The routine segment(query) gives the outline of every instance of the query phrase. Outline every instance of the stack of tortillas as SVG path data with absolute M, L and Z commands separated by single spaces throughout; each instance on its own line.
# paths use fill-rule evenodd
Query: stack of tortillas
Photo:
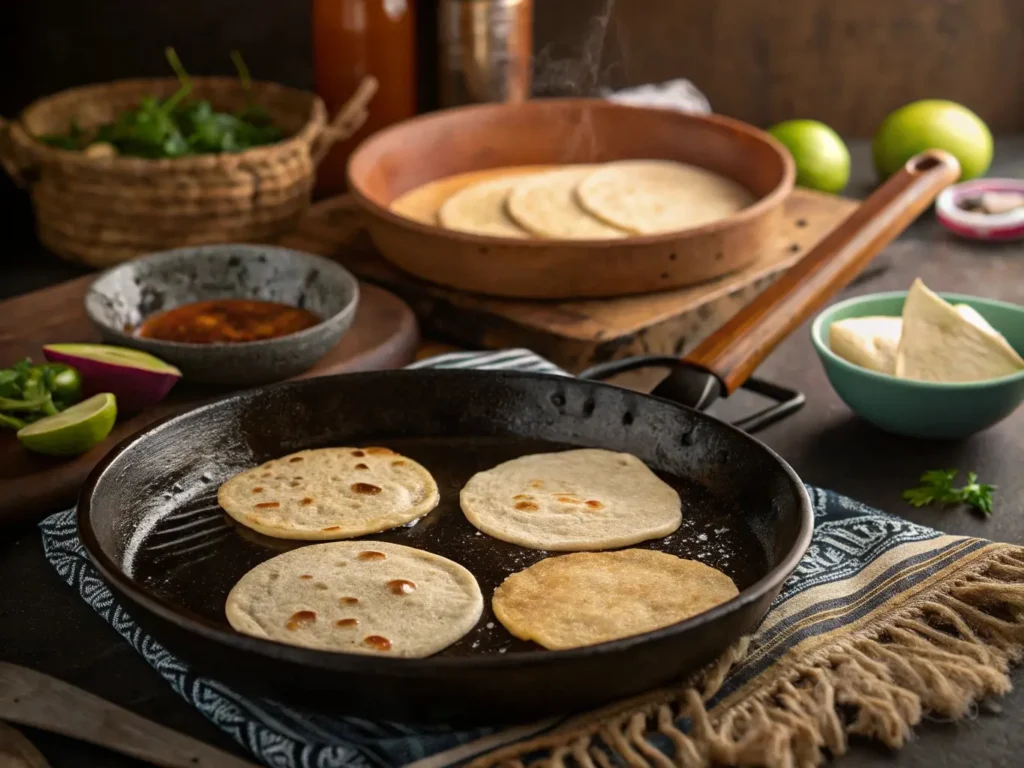
M 408 192 L 393 203 L 392 210 L 401 215 L 455 230 L 500 237 L 566 239 L 607 239 L 680 231 L 729 216 L 754 202 L 752 194 L 737 182 L 700 167 L 665 160 L 631 160 L 598 165 L 499 169 L 443 179 Z

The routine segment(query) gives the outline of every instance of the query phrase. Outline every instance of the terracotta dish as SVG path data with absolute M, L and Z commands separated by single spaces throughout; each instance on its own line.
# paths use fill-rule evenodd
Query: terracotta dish
M 628 106 L 600 100 L 556 99 L 514 104 L 489 104 L 452 109 L 414 118 L 380 132 L 363 143 L 349 161 L 350 189 L 365 211 L 369 233 L 384 257 L 405 271 L 429 281 L 462 290 L 499 296 L 530 298 L 602 297 L 652 292 L 693 284 L 742 268 L 757 258 L 760 245 L 770 240 L 794 181 L 794 164 L 785 149 L 767 134 L 742 122 L 718 116 L 694 116 L 663 109 Z M 401 216 L 388 209 L 397 198 L 432 181 L 487 169 L 605 162 L 631 159 L 667 159 L 697 165 L 739 182 L 751 191 L 758 202 L 726 218 L 680 232 L 604 240 L 517 239 L 462 233 Z

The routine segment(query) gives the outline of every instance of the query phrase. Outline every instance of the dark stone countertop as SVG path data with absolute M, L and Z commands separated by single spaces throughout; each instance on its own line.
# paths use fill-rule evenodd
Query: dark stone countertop
M 1024 442 L 1024 409 L 996 427 L 965 441 L 952 443 L 916 441 L 888 436 L 857 420 L 831 390 L 804 328 L 793 334 L 758 371 L 759 376 L 802 389 L 808 404 L 796 415 L 758 435 L 794 466 L 806 481 L 840 491 L 876 506 L 948 532 L 1024 543 L 1024 475 L 1020 471 Z M 234 743 L 178 698 L 156 673 L 64 584 L 44 560 L 35 528 L 0 533 L 0 658 L 52 674 L 157 721 L 231 750 Z M 985 246 L 952 239 L 928 213 L 883 254 L 846 295 L 907 288 L 915 276 L 921 276 L 930 287 L 1024 303 L 1024 245 Z M 956 724 L 924 722 L 916 740 L 896 755 L 869 744 L 857 743 L 841 764 L 849 768 L 865 768 L 898 764 L 907 768 L 955 768 L 1021 765 L 1024 743 L 1020 712 L 1024 711 L 1024 688 L 1008 695 L 1000 715 L 987 714 Z M 999 485 L 995 515 L 988 521 L 964 511 L 913 510 L 900 500 L 900 490 L 912 485 L 922 471 L 941 466 L 977 471 L 983 480 Z M 0 269 L 0 296 L 9 296 L 75 276 L 81 272 L 34 251 Z M 56 768 L 97 766 L 124 768 L 141 764 L 59 737 L 25 729 Z M 993 175 L 1024 177 L 1024 140 L 999 141 Z M 854 146 L 855 175 L 850 194 L 865 194 L 871 179 L 866 146 Z

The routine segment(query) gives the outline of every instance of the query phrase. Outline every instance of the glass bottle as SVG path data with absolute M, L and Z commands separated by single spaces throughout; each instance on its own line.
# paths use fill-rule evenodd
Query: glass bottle
M 312 29 L 315 87 L 331 117 L 348 101 L 366 75 L 373 75 L 379 81 L 379 89 L 369 104 L 367 121 L 354 136 L 334 146 L 318 168 L 317 191 L 322 194 L 338 193 L 346 188 L 345 170 L 348 157 L 360 141 L 377 130 L 415 115 L 417 110 L 416 31 L 413 0 L 312 0 Z

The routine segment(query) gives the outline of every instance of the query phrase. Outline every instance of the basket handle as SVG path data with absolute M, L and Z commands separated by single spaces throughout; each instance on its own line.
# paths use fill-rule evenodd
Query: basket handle
M 32 164 L 25 161 L 24 157 L 18 153 L 11 135 L 14 128 L 14 122 L 0 116 L 0 164 L 17 186 L 24 189 L 30 185 L 26 173 L 32 168 Z
M 368 117 L 368 106 L 379 87 L 378 79 L 368 74 L 363 79 L 353 96 L 347 101 L 314 142 L 311 148 L 311 156 L 314 166 L 318 166 L 335 143 L 347 139 L 356 133 L 365 123 Z

